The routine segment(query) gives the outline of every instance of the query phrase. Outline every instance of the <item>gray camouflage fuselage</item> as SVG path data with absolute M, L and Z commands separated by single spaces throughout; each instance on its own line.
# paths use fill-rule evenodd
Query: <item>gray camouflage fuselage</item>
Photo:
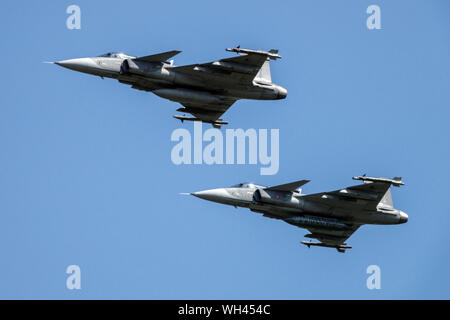
M 122 83 L 132 85 L 139 89 L 149 91 L 163 98 L 178 102 L 191 102 L 214 103 L 225 97 L 235 99 L 277 100 L 286 98 L 287 90 L 282 87 L 272 83 L 254 82 L 250 85 L 246 83 L 237 83 L 231 77 L 228 81 L 223 77 L 217 77 L 212 73 L 207 82 L 192 76 L 177 72 L 172 70 L 174 66 L 164 62 L 159 63 L 157 62 L 135 61 L 125 57 L 116 58 L 108 57 L 91 57 L 58 61 L 56 64 L 72 70 L 98 76 L 116 79 Z M 123 67 L 124 62 L 129 65 L 125 71 Z
M 367 210 L 361 211 L 361 209 L 350 205 L 345 209 L 341 208 L 337 209 L 324 205 L 309 201 L 304 199 L 305 194 L 301 194 L 296 192 L 291 192 L 271 190 L 265 190 L 262 188 L 232 188 L 220 188 L 196 192 L 191 194 L 199 198 L 223 204 L 247 208 L 255 212 L 263 213 L 271 217 L 281 219 L 291 223 L 288 219 L 297 216 L 314 216 L 333 219 L 345 222 L 360 224 L 389 225 L 405 223 L 409 217 L 401 210 L 384 207 L 380 204 L 375 210 Z
M 364 176 L 353 177 L 354 180 L 363 180 L 363 184 L 326 192 L 311 194 L 303 194 L 298 189 L 310 180 L 301 180 L 270 187 L 259 186 L 251 183 L 244 183 L 228 188 L 220 188 L 191 193 L 193 196 L 210 201 L 237 207 L 244 207 L 270 218 L 279 219 L 296 226 L 311 231 L 305 237 L 319 240 L 319 242 L 304 241 L 300 242 L 309 247 L 314 246 L 336 248 L 339 253 L 351 248 L 345 242 L 359 227 L 365 224 L 382 225 L 393 225 L 408 222 L 408 215 L 400 210 L 394 208 L 391 195 L 390 187 L 404 185 L 399 176 L 392 179 L 368 177 Z
M 108 53 L 98 57 L 74 59 L 61 61 L 54 63 L 69 69 L 102 77 L 112 78 L 135 89 L 147 91 L 166 99 L 180 103 L 183 107 L 176 110 L 180 112 L 191 114 L 193 118 L 178 114 L 172 117 L 182 121 L 202 121 L 208 123 L 217 128 L 229 123 L 220 118 L 238 99 L 274 100 L 287 98 L 287 90 L 280 86 L 272 83 L 270 68 L 270 60 L 279 59 L 278 50 L 272 49 L 268 51 L 238 48 L 228 48 L 227 51 L 238 53 L 238 56 L 227 58 L 205 63 L 179 66 L 174 66 L 172 61 L 167 60 L 181 52 L 176 50 L 140 57 L 135 57 L 120 53 Z

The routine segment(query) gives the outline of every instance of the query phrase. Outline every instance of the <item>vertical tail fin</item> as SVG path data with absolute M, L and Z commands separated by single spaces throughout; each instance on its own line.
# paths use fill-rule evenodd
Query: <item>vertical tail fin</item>
M 270 66 L 270 59 L 267 59 L 264 63 L 259 71 L 255 77 L 255 80 L 266 83 L 272 83 L 271 77 Z
M 380 204 L 381 204 L 385 207 L 393 208 L 393 203 L 392 199 L 391 192 L 390 188 L 389 188 L 384 195 L 380 202 Z

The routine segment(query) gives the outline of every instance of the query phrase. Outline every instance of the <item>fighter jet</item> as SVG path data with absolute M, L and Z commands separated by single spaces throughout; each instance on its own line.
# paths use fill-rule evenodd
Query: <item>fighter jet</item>
M 269 187 L 248 183 L 243 183 L 227 188 L 214 189 L 191 193 L 195 197 L 223 204 L 247 208 L 254 212 L 261 213 L 266 217 L 282 220 L 294 226 L 307 229 L 310 233 L 304 237 L 315 239 L 320 242 L 306 241 L 300 242 L 309 247 L 314 246 L 335 248 L 342 253 L 351 248 L 345 241 L 361 226 L 365 224 L 380 225 L 402 224 L 408 222 L 408 215 L 400 210 L 394 208 L 390 189 L 390 185 L 398 187 L 404 184 L 399 176 L 392 179 L 368 177 L 364 175 L 353 177 L 354 180 L 362 180 L 363 184 L 348 187 L 334 191 L 311 194 L 303 194 L 299 188 L 309 182 L 309 180 L 302 180 L 280 185 Z
M 135 89 L 151 92 L 160 97 L 180 103 L 183 107 L 176 111 L 190 114 L 195 117 L 187 117 L 183 115 L 174 115 L 174 118 L 184 121 L 201 121 L 209 123 L 218 128 L 227 123 L 220 118 L 234 102 L 240 99 L 271 100 L 284 99 L 287 95 L 287 89 L 272 83 L 269 62 L 281 58 L 276 49 L 268 51 L 243 49 L 237 47 L 225 49 L 240 55 L 206 63 L 181 66 L 175 66 L 173 60 L 167 61 L 181 52 L 176 50 L 142 57 L 131 56 L 123 53 L 109 53 L 96 57 L 65 60 L 54 63 L 65 68 L 97 76 L 116 79 L 121 83 L 129 85 Z

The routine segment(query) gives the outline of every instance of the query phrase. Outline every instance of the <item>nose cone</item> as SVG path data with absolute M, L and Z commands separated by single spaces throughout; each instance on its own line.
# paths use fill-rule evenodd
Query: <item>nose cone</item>
M 285 88 L 281 87 L 279 87 L 278 90 L 277 99 L 285 99 L 287 95 L 287 90 Z
M 72 59 L 60 61 L 54 63 L 56 64 L 63 67 L 76 71 L 89 73 L 99 68 L 91 58 L 78 58 L 76 59 Z
M 225 189 L 221 188 L 217 189 L 214 189 L 201 191 L 192 193 L 192 195 L 205 200 L 217 202 L 222 202 L 228 198 L 229 198 L 229 196 Z
M 406 213 L 402 212 L 401 212 L 399 216 L 399 222 L 400 224 L 405 223 L 408 221 L 408 215 Z

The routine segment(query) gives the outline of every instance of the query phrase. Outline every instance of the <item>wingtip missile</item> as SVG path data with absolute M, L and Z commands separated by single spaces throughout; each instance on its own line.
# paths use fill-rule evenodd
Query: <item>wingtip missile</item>
M 253 54 L 264 55 L 273 60 L 275 60 L 283 57 L 278 54 L 278 49 L 271 49 L 270 51 L 260 50 L 243 49 L 238 46 L 239 47 L 231 48 L 226 48 L 226 51 L 231 52 L 247 54 Z
M 385 178 L 379 177 L 381 178 L 372 177 L 368 177 L 365 175 L 361 175 L 363 176 L 356 176 L 351 178 L 354 180 L 360 180 L 364 182 L 383 182 L 392 184 L 394 186 L 398 187 L 406 184 L 402 181 L 401 177 L 395 177 L 392 179 Z
M 338 252 L 344 253 L 346 249 L 351 249 L 352 247 L 348 245 L 344 244 L 336 245 L 332 245 L 319 242 L 307 241 L 301 241 L 301 244 L 303 244 L 307 246 L 309 248 L 312 246 L 324 247 L 333 248 L 337 249 Z
M 180 120 L 183 124 L 184 121 L 191 121 L 196 122 L 194 121 L 199 121 L 212 124 L 214 128 L 219 128 L 223 125 L 227 125 L 229 123 L 220 119 L 214 121 L 210 121 L 202 120 L 197 118 L 193 118 L 185 116 L 179 115 L 174 115 L 173 117 L 176 119 Z

